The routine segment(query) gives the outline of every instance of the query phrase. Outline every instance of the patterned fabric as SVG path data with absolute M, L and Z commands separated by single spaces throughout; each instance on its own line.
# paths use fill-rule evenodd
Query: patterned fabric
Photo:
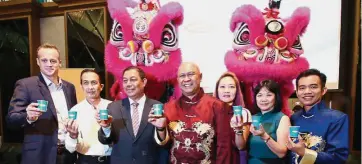
M 205 94 L 202 89 L 192 100 L 184 96 L 177 100 L 173 100 L 165 104 L 165 115 L 168 121 L 168 127 L 172 141 L 170 152 L 170 162 L 174 164 L 188 163 L 189 164 L 230 164 L 231 156 L 231 139 L 228 113 L 223 103 L 215 98 Z
M 306 146 L 309 150 L 314 151 L 317 156 L 314 156 L 315 163 L 327 163 L 340 164 L 345 163 L 348 157 L 349 152 L 348 143 L 348 116 L 342 112 L 328 108 L 325 103 L 321 101 L 321 102 L 315 105 L 307 111 L 301 110 L 292 115 L 291 119 L 292 125 L 296 126 L 300 126 L 300 134 L 304 141 Z M 301 157 L 292 151 L 290 161 L 291 164 L 302 164 L 306 156 Z
M 132 123 L 134 135 L 136 136 L 139 128 L 140 122 L 138 108 L 139 103 L 135 103 L 137 102 L 131 104 L 132 108 Z

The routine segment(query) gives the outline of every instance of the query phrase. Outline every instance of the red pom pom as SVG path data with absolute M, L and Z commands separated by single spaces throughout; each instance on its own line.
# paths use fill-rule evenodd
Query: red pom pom
M 279 38 L 275 40 L 274 45 L 277 49 L 282 50 L 283 50 L 287 47 L 288 43 L 288 40 L 284 37 L 279 37 Z
M 259 46 L 260 47 L 265 47 L 268 43 L 268 38 L 266 36 L 262 35 L 260 36 L 258 36 L 255 40 L 255 45 Z

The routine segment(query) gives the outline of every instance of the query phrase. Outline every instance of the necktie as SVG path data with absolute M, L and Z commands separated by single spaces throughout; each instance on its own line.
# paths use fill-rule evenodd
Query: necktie
M 140 122 L 139 118 L 138 105 L 140 105 L 136 102 L 135 102 L 131 104 L 132 106 L 132 124 L 133 128 L 134 136 L 136 136 L 138 131 Z

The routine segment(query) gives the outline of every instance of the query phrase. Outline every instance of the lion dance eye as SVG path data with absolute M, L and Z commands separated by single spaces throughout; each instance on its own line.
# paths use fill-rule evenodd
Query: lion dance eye
M 250 34 L 248 27 L 249 26 L 245 23 L 243 22 L 238 25 L 239 28 L 234 32 L 234 44 L 239 45 L 246 45 L 250 44 L 249 36 Z
M 163 30 L 162 35 L 162 42 L 161 40 L 162 47 L 170 49 L 177 48 L 178 44 L 178 39 L 176 30 L 175 26 L 170 23 L 166 24 Z
M 300 37 L 299 34 L 295 41 L 293 45 L 292 44 L 292 48 L 299 50 L 302 50 L 302 46 L 300 41 Z
M 115 45 L 117 45 L 124 41 L 122 28 L 121 25 L 122 24 L 120 24 L 116 21 L 114 21 L 111 33 L 111 38 L 110 36 L 111 42 Z

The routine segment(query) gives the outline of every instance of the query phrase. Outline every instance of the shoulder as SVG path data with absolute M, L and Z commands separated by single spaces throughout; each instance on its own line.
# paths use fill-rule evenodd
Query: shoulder
M 298 111 L 293 114 L 292 115 L 290 119 L 293 120 L 295 120 L 301 117 L 303 110 L 300 110 Z
M 348 120 L 348 118 L 347 114 L 344 113 L 338 110 L 327 108 L 323 109 L 322 108 L 321 113 L 322 115 L 320 116 L 324 117 L 325 120 L 330 120 L 331 123 L 334 123 L 339 122 L 344 120 Z
M 118 107 L 122 106 L 124 100 L 125 102 L 127 98 L 124 99 L 118 100 L 117 100 L 109 103 L 108 106 L 109 109 Z
M 179 100 L 180 99 L 172 99 L 170 100 L 164 104 L 164 108 L 166 109 L 168 107 L 172 107 L 176 105 Z
M 204 94 L 203 98 L 202 96 L 202 100 L 206 102 L 207 104 L 211 103 L 213 106 L 220 107 L 224 107 L 225 105 L 225 103 L 218 99 L 214 97 L 207 94 Z
M 72 83 L 67 81 L 63 79 L 62 78 L 62 82 L 68 86 L 73 87 L 74 87 L 74 83 L 73 85 Z
M 147 98 L 146 101 L 147 101 L 151 104 L 163 104 L 161 102 L 150 98 Z
M 31 85 L 35 84 L 39 81 L 39 77 L 37 76 L 33 76 L 29 77 L 17 80 L 17 84 L 24 85 Z
M 86 100 L 83 100 L 77 104 L 70 109 L 70 111 L 78 111 L 84 108 L 81 107 L 84 105 L 84 104 Z

